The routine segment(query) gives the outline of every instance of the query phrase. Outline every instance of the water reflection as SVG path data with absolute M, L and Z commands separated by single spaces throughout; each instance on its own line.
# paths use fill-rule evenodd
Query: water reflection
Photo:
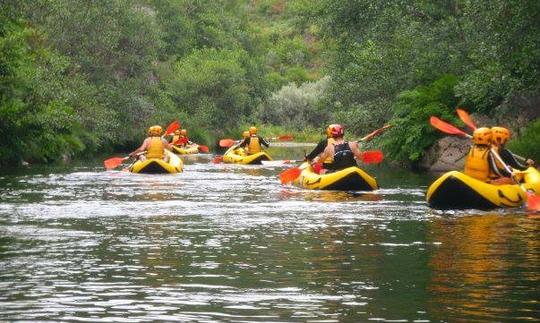
M 536 236 L 537 224 L 524 216 L 498 213 L 479 213 L 450 219 L 444 218 L 430 222 L 430 235 L 427 239 L 441 243 L 428 261 L 433 273 L 428 286 L 433 297 L 430 302 L 430 308 L 436 318 L 441 320 L 448 317 L 450 309 L 453 317 L 462 319 L 503 321 L 518 317 L 523 320 L 534 319 L 534 315 L 526 304 L 535 299 L 535 292 L 529 288 L 537 282 L 539 242 Z

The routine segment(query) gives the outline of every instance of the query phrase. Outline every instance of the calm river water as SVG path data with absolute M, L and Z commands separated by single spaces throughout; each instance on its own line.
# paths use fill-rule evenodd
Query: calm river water
M 376 176 L 382 189 L 368 194 L 309 191 L 280 185 L 277 176 L 284 168 L 212 164 L 209 157 L 187 157 L 185 173 L 175 175 L 141 175 L 103 169 L 99 160 L 68 168 L 36 167 L 0 174 L 0 321 L 36 320 L 99 322 L 189 321 L 198 322 L 346 322 L 383 321 L 403 322 L 456 321 L 536 321 L 540 319 L 539 291 L 540 244 L 538 219 L 520 210 L 487 212 L 472 211 L 436 212 L 426 206 L 424 192 L 435 176 L 370 165 L 364 169 Z M 282 148 L 269 151 L 279 158 L 299 158 L 301 149 Z

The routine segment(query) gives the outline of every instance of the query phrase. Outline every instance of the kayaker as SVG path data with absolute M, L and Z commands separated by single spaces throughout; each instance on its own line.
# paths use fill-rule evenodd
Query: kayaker
M 262 149 L 261 145 L 267 147 L 269 147 L 269 143 L 263 138 L 257 135 L 257 128 L 253 126 L 249 128 L 249 137 L 245 138 L 240 145 L 240 147 L 245 148 L 247 148 L 247 152 L 249 156 L 250 155 L 261 152 L 263 150 Z
M 332 164 L 327 164 L 328 171 L 338 171 L 353 166 L 357 166 L 356 159 L 363 159 L 357 142 L 348 142 L 344 140 L 344 127 L 338 124 L 330 125 L 330 134 L 333 140 L 334 141 L 327 145 L 323 152 L 313 159 L 312 164 L 316 164 L 320 161 L 332 160 Z
M 511 184 L 512 181 L 508 172 L 497 167 L 496 159 L 491 151 L 492 139 L 492 132 L 490 128 L 482 127 L 475 130 L 472 137 L 473 144 L 466 158 L 464 168 L 464 173 L 469 176 L 484 182 L 488 182 L 494 184 Z
M 179 129 L 175 130 L 171 140 L 170 143 L 173 144 L 177 141 L 179 140 L 180 136 L 181 133 Z
M 501 127 L 492 127 L 491 129 L 493 138 L 492 142 L 494 147 L 503 161 L 513 169 L 524 170 L 530 167 L 535 165 L 535 163 L 532 159 L 528 159 L 524 157 L 517 155 L 513 153 L 505 147 L 505 145 L 511 137 L 511 132 L 507 128 Z M 503 166 L 498 168 L 504 168 Z
M 317 145 L 309 154 L 305 156 L 305 161 L 311 162 L 314 159 L 325 150 L 325 149 L 329 144 L 333 144 L 335 141 L 331 134 L 331 130 L 333 126 L 336 126 L 336 124 L 330 124 L 326 129 L 326 138 L 320 141 Z M 333 159 L 329 158 L 323 162 L 322 167 L 327 169 L 331 168 L 331 166 L 326 164 L 331 164 Z
M 190 141 L 187 135 L 188 134 L 187 129 L 181 129 L 180 132 L 179 138 L 175 141 L 173 141 L 174 144 L 180 147 L 185 147 L 185 146 L 193 144 L 194 143 Z
M 130 157 L 134 157 L 140 153 L 146 151 L 146 155 L 140 155 L 138 159 L 153 158 L 163 159 L 168 162 L 168 156 L 165 152 L 165 149 L 171 150 L 171 146 L 165 139 L 160 136 L 163 132 L 162 126 L 157 125 L 153 125 L 148 130 L 148 136 L 143 142 L 141 146 L 134 151 L 129 154 Z

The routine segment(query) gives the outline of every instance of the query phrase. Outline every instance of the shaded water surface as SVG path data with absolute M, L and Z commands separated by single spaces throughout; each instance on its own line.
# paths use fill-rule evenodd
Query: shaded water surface
M 41 168 L 0 175 L 0 320 L 52 320 L 96 322 L 183 321 L 213 322 L 288 321 L 292 322 L 383 321 L 498 321 L 539 320 L 538 287 L 540 260 L 538 219 L 522 212 L 434 212 L 424 203 L 424 193 L 432 177 L 384 167 L 366 167 L 367 171 L 377 176 L 382 189 L 371 194 L 308 191 L 280 185 L 276 175 L 284 169 L 253 166 L 213 165 L 208 158 L 189 157 L 184 173 L 176 175 L 138 175 L 115 171 L 104 171 L 97 162 L 67 169 Z M 275 151 L 285 158 L 294 158 L 293 152 Z

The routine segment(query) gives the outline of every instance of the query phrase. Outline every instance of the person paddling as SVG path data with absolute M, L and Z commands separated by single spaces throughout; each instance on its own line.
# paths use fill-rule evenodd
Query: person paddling
M 344 127 L 338 124 L 330 125 L 330 134 L 333 142 L 327 145 L 323 152 L 313 159 L 312 164 L 316 164 L 320 161 L 325 161 L 329 159 L 333 162 L 325 166 L 329 167 L 328 171 L 338 171 L 353 166 L 357 166 L 356 159 L 361 160 L 362 156 L 357 142 L 348 142 L 344 140 Z
M 170 144 L 163 138 L 162 139 L 161 135 L 163 131 L 162 127 L 158 125 L 153 125 L 148 130 L 148 136 L 143 142 L 141 146 L 134 151 L 129 154 L 130 157 L 134 157 L 143 152 L 146 151 L 146 155 L 140 155 L 138 159 L 152 158 L 163 159 L 168 162 L 168 156 L 165 152 L 165 149 L 170 150 L 172 149 Z
M 511 176 L 506 170 L 500 169 L 497 165 L 496 159 L 492 151 L 492 132 L 490 128 L 484 127 L 474 130 L 472 137 L 473 144 L 470 149 L 465 160 L 464 171 L 465 174 L 481 181 L 499 185 L 512 183 Z
M 332 144 L 336 141 L 332 137 L 331 131 L 332 127 L 336 126 L 338 124 L 330 124 L 326 129 L 326 138 L 320 141 L 317 145 L 309 154 L 304 157 L 304 160 L 310 162 L 312 161 L 319 155 L 324 151 L 327 146 Z M 323 161 L 322 166 L 322 167 L 326 169 L 330 169 L 332 160 L 330 157 L 328 159 Z
M 522 170 L 526 170 L 527 168 L 535 165 L 535 163 L 532 159 L 528 159 L 524 157 L 517 155 L 513 153 L 505 147 L 505 145 L 511 137 L 511 132 L 507 128 L 501 127 L 493 127 L 491 128 L 493 140 L 492 139 L 493 146 L 503 161 L 508 165 L 514 169 Z
M 247 148 L 247 151 L 248 155 L 252 155 L 258 153 L 262 151 L 262 146 L 269 147 L 269 143 L 263 138 L 257 135 L 257 128 L 253 126 L 249 128 L 249 137 L 244 139 L 240 145 L 240 147 L 245 148 Z

